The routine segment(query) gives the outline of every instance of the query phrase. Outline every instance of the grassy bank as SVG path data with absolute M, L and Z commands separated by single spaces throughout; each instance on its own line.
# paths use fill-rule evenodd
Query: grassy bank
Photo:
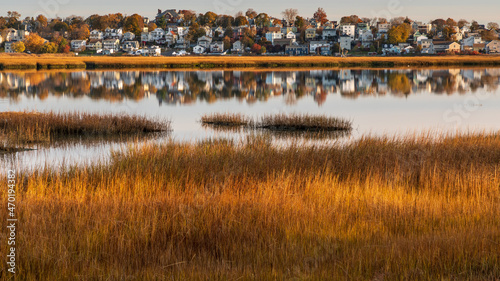
M 49 55 L 1 54 L 0 59 L 0 69 L 6 70 L 21 69 L 70 69 L 74 68 L 87 69 L 140 68 L 160 68 L 164 69 L 175 68 L 244 68 L 248 67 L 257 68 L 317 67 L 402 67 L 413 66 L 417 67 L 426 66 L 500 66 L 500 56 L 440 56 L 418 57 L 351 57 L 347 58 L 314 56 L 297 57 L 275 56 L 255 56 L 251 57 L 221 56 L 177 57 L 110 57 L 106 56 L 90 57 L 80 57 L 65 55 Z
M 41 280 L 301 280 L 496 280 L 500 272 L 500 136 L 480 134 L 446 137 L 431 141 L 425 136 L 399 139 L 383 138 L 365 138 L 342 147 L 304 147 L 299 144 L 285 148 L 275 148 L 264 138 L 251 138 L 242 146 L 223 140 L 207 141 L 197 144 L 172 143 L 147 146 L 114 153 L 110 165 L 99 164 L 60 171 L 43 170 L 30 175 L 17 174 L 17 213 L 22 226 L 17 233 L 18 256 L 18 280 Z M 0 198 L 5 203 L 8 191 L 0 188 Z M 7 221 L 7 212 L 5 208 L 0 214 L 0 220 Z M 1 243 L 1 255 L 6 255 L 7 243 Z M 6 173 L 1 173 L 0 182 L 7 182 Z M 1 266 L 5 278 L 6 266 L 4 262 Z
M 348 131 L 352 129 L 352 124 L 350 121 L 339 118 L 324 116 L 319 116 L 307 114 L 283 114 L 265 115 L 256 120 L 250 118 L 240 114 L 219 113 L 202 116 L 201 121 L 203 125 L 217 127 L 215 128 L 226 127 L 233 130 L 236 127 L 243 127 L 249 129 L 263 129 L 273 131 L 290 131 L 313 132 L 344 131 Z
M 49 142 L 55 138 L 90 136 L 114 136 L 156 132 L 169 130 L 170 126 L 169 122 L 162 122 L 158 120 L 151 120 L 143 116 L 112 114 L 70 113 L 55 113 L 51 112 L 47 113 L 33 112 L 0 112 L 0 137 L 8 143 L 15 144 L 25 144 L 43 142 Z

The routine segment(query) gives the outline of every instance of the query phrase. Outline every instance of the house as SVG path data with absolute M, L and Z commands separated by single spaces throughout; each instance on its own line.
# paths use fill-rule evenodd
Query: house
M 371 33 L 370 24 L 368 23 L 358 23 L 357 25 L 356 32 L 357 30 L 357 35 L 359 36 L 364 33 L 370 31 Z
M 454 33 L 450 36 L 452 41 L 456 41 L 457 42 L 461 41 L 463 38 L 463 34 L 458 32 L 459 33 Z
M 160 28 L 157 28 L 151 32 L 151 37 L 153 42 L 154 41 L 156 42 L 161 40 L 164 39 L 165 32 L 164 30 Z
M 198 37 L 197 44 L 204 47 L 208 49 L 209 47 L 210 49 L 210 44 L 212 43 L 212 39 L 211 37 L 203 36 L 199 38 Z
M 175 9 L 168 9 L 162 12 L 162 10 L 158 9 L 158 14 L 157 12 L 156 18 L 157 22 L 160 18 L 164 18 L 167 22 L 173 23 L 171 22 L 177 22 L 181 19 L 181 15 L 177 13 Z
M 295 43 L 296 38 L 296 34 L 294 32 L 290 31 L 287 33 L 286 34 L 285 38 L 288 39 L 293 39 Z
M 470 32 L 469 37 L 468 37 L 462 40 L 461 45 L 462 50 L 472 50 L 475 43 L 476 44 L 482 43 L 482 39 L 480 35 L 471 33 Z
M 104 33 L 99 30 L 92 30 L 90 33 L 89 39 L 92 40 L 102 40 L 104 37 Z
M 295 46 L 289 45 L 285 47 L 285 54 L 287 55 L 296 56 L 307 55 L 309 50 L 310 49 L 306 46 L 297 45 Z
M 351 37 L 353 40 L 355 37 L 356 26 L 354 25 L 348 24 L 344 24 L 346 25 L 342 25 L 341 28 L 342 35 L 346 35 Z
M 223 27 L 219 26 L 217 28 L 213 29 L 213 33 L 218 35 L 219 38 L 223 38 L 224 36 L 225 31 Z
M 500 40 L 494 40 L 486 44 L 486 48 L 485 49 L 487 54 L 496 54 L 500 53 Z
M 243 43 L 239 40 L 235 42 L 234 41 L 232 49 L 232 53 L 243 53 L 244 51 L 244 47 Z
M 105 39 L 103 42 L 103 49 L 106 50 L 113 50 L 115 51 L 119 50 L 120 45 L 120 41 L 117 39 Z
M 94 39 L 92 40 L 91 40 L 87 43 L 86 48 L 93 51 L 101 50 L 103 47 L 102 40 Z
M 141 42 L 145 43 L 147 42 L 151 42 L 153 40 L 150 32 L 145 32 L 145 31 L 141 33 Z
M 420 24 L 418 25 L 417 26 L 417 31 L 421 33 L 422 34 L 427 34 L 431 32 L 432 28 L 432 24 Z
M 2 37 L 4 38 L 6 42 L 13 41 L 13 42 L 22 41 L 30 34 L 27 30 L 17 30 L 12 28 L 8 28 L 3 31 L 2 32 Z
M 123 35 L 123 29 L 121 28 L 116 29 L 112 29 L 108 27 L 107 29 L 106 27 L 104 34 L 104 38 L 111 39 L 121 39 Z
M 133 41 L 135 38 L 135 34 L 131 32 L 125 32 L 127 33 L 123 34 L 123 40 L 126 41 Z
M 170 31 L 165 34 L 165 43 L 168 45 L 172 45 L 176 43 L 178 37 L 176 33 L 172 31 Z
M 370 31 L 372 30 L 368 30 L 364 32 L 359 36 L 359 40 L 361 41 L 363 47 L 366 48 L 370 47 L 371 46 L 374 39 L 373 33 Z
M 384 45 L 382 51 L 384 55 L 400 55 L 401 53 L 401 49 L 403 49 L 399 46 L 390 44 L 391 45 Z
M 126 52 L 132 52 L 138 50 L 140 45 L 138 41 L 124 41 L 121 46 L 122 50 Z
M 281 39 L 283 37 L 283 33 L 282 35 L 281 31 L 269 31 L 265 33 L 265 36 L 266 40 L 274 44 L 275 43 L 273 43 L 275 39 Z
M 388 31 L 389 31 L 391 27 L 391 23 L 378 23 L 377 28 L 379 33 L 388 33 Z
M 274 39 L 273 44 L 273 46 L 279 45 L 282 46 L 292 45 L 295 41 L 295 39 L 292 39 L 285 38 L 281 39 Z
M 325 40 L 334 40 L 337 36 L 337 30 L 332 28 L 324 28 L 322 34 L 322 39 Z
M 442 41 L 440 42 L 433 42 L 435 52 L 438 53 L 451 53 L 460 52 L 461 48 L 460 44 L 459 44 L 455 42 Z
M 143 49 L 143 54 L 149 56 L 160 56 L 161 54 L 161 48 L 157 46 L 148 46 Z
M 223 53 L 224 51 L 224 43 L 221 41 L 215 41 L 217 42 L 212 42 L 210 45 L 210 52 L 213 53 Z
M 350 36 L 344 35 L 342 36 L 341 36 L 339 40 L 340 48 L 342 50 L 351 50 L 352 48 L 352 43 L 353 39 Z
M 17 42 L 11 41 L 8 42 L 5 42 L 4 47 L 5 54 L 6 53 L 12 53 L 14 52 L 12 48 L 12 45 Z
M 86 40 L 72 40 L 70 44 L 72 50 L 75 51 L 84 51 L 86 48 Z
M 309 52 L 312 53 L 323 53 L 323 50 L 326 49 L 330 50 L 331 46 L 331 44 L 326 41 L 311 41 L 309 44 Z M 319 47 L 319 51 L 318 49 Z
M 311 40 L 315 39 L 316 35 L 316 28 L 307 28 L 305 31 L 305 39 L 307 40 Z
M 200 45 L 195 45 L 197 46 L 193 47 L 193 53 L 196 54 L 201 54 L 206 52 L 206 48 Z
M 481 52 L 485 51 L 486 49 L 486 43 L 476 43 L 478 44 L 474 44 L 472 48 L 472 51 Z

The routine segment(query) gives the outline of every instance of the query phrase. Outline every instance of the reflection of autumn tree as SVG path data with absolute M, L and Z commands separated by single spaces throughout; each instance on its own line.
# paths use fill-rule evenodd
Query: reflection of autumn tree
M 411 83 L 409 79 L 406 75 L 407 74 L 399 73 L 390 73 L 388 76 L 388 85 L 392 92 L 396 95 L 401 95 L 401 94 L 405 95 L 405 96 L 410 94 L 411 92 Z

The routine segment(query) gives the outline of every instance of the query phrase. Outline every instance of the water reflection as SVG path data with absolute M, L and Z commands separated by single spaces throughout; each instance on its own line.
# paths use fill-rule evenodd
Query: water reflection
M 211 103 L 221 100 L 234 99 L 251 103 L 258 101 L 267 101 L 270 97 L 283 95 L 285 103 L 292 105 L 305 96 L 313 97 L 314 101 L 321 106 L 330 94 L 340 94 L 341 97 L 353 99 L 364 97 L 375 97 L 389 95 L 397 97 L 406 97 L 424 92 L 439 95 L 463 94 L 479 90 L 496 91 L 500 80 L 500 68 L 478 69 L 471 69 L 360 69 L 281 71 L 236 71 L 232 70 L 216 71 L 95 71 L 61 72 L 0 73 L 0 98 L 7 98 L 12 102 L 19 101 L 21 96 L 34 97 L 44 100 L 51 96 L 78 99 L 86 96 L 93 100 L 104 100 L 110 102 L 117 102 L 125 100 L 139 101 L 147 97 L 155 97 L 160 105 L 191 104 L 200 101 Z

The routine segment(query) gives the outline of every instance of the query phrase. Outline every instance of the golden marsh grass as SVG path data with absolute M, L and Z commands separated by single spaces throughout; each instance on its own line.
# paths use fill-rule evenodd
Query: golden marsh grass
M 458 135 L 431 139 L 427 136 L 409 136 L 405 138 L 364 138 L 342 146 L 299 146 L 275 147 L 265 138 L 250 138 L 240 145 L 228 140 L 207 141 L 194 144 L 173 142 L 134 147 L 122 152 L 114 152 L 110 163 L 66 168 L 59 171 L 47 169 L 28 174 L 19 173 L 17 191 L 19 219 L 22 225 L 18 234 L 18 279 L 29 280 L 371 280 L 498 280 L 500 272 L 500 136 L 493 134 Z M 0 198 L 6 203 L 7 191 L 0 188 Z M 0 220 L 6 221 L 7 213 L 4 207 L 0 213 Z M 6 254 L 7 244 L 1 243 L 2 255 Z M 6 182 L 6 174 L 1 173 L 0 182 Z M 5 278 L 6 266 L 4 262 L 1 267 Z

